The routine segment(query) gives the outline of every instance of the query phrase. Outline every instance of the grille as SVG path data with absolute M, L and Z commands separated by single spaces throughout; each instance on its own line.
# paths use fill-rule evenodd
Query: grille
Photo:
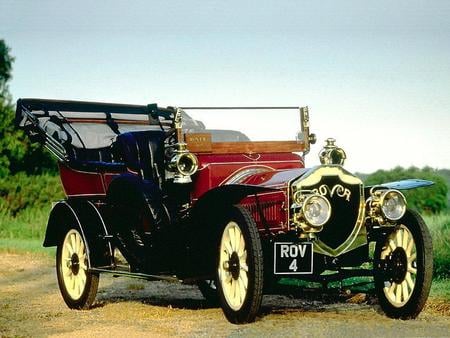
M 306 186 L 302 185 L 302 189 L 309 190 L 316 190 L 329 199 L 332 209 L 330 220 L 324 225 L 323 229 L 317 236 L 324 244 L 333 249 L 337 248 L 346 241 L 351 234 L 354 228 L 357 224 L 361 199 L 361 184 L 349 184 L 344 182 L 337 176 L 324 176 L 318 183 L 310 186 Z M 341 192 L 344 190 L 348 192 L 345 194 Z M 338 187 L 339 184 L 342 188 Z
M 279 224 L 282 217 L 281 213 L 282 211 L 282 206 L 283 202 L 277 201 L 271 201 L 269 202 L 261 202 L 259 203 L 261 211 L 266 221 L 270 225 Z M 261 218 L 261 214 L 256 205 L 257 204 L 244 204 L 243 206 L 249 211 L 257 224 L 261 225 L 263 222 Z

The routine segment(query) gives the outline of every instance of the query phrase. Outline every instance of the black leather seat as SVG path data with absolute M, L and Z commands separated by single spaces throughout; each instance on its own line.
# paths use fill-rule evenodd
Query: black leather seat
M 129 132 L 118 135 L 116 141 L 113 146 L 115 155 L 118 157 L 118 161 L 124 162 L 128 170 L 138 175 L 143 179 L 158 182 L 160 178 L 162 179 L 164 175 L 164 146 L 165 132 L 158 130 L 150 130 L 148 131 L 139 131 Z

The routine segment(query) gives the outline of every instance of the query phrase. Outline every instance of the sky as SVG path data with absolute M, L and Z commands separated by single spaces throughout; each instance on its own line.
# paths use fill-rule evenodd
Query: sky
M 318 164 L 318 153 L 327 137 L 334 137 L 347 153 L 346 167 L 352 171 L 369 173 L 378 169 L 389 169 L 399 165 L 450 169 L 450 1 L 299 1 L 126 1 L 0 0 L 0 36 L 10 47 L 15 60 L 10 90 L 14 98 L 29 97 L 82 100 L 143 104 L 154 102 L 161 106 L 254 106 L 265 105 L 310 106 L 311 131 L 317 134 L 318 141 L 306 158 L 306 166 Z M 216 118 L 224 118 L 224 112 L 219 112 Z M 284 122 L 276 119 L 279 127 Z

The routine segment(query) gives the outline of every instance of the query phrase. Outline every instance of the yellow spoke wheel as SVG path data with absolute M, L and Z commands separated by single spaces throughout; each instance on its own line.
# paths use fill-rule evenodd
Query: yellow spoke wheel
M 219 239 L 217 263 L 217 286 L 221 305 L 225 315 L 230 322 L 235 323 L 246 323 L 254 321 L 259 311 L 262 299 L 263 281 L 263 257 L 260 238 L 255 222 L 247 210 L 241 207 L 236 206 L 230 210 L 223 224 Z
M 98 286 L 98 275 L 90 272 L 88 268 L 88 254 L 86 244 L 83 237 L 78 229 L 71 228 L 67 231 L 64 237 L 58 246 L 56 263 L 58 282 L 63 299 L 70 308 L 77 309 L 86 309 L 90 307 L 95 299 Z
M 381 308 L 389 316 L 393 318 L 408 319 L 415 318 L 422 310 L 428 297 L 431 284 L 433 265 L 432 244 L 428 229 L 423 220 L 418 213 L 408 210 L 403 218 L 398 221 L 398 225 L 383 239 L 377 243 L 374 257 L 375 271 L 375 286 Z

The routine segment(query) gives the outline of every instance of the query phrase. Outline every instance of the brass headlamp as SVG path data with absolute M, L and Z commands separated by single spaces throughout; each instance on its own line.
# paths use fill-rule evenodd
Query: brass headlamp
M 371 189 L 370 194 L 371 195 L 368 199 L 367 202 L 369 210 L 369 215 L 381 225 L 385 224 L 390 221 L 393 222 L 400 220 L 404 216 L 406 209 L 406 200 L 404 196 L 400 191 L 393 189 L 383 189 L 383 187 L 376 186 Z
M 198 160 L 196 156 L 188 151 L 185 143 L 178 143 L 174 154 L 170 160 L 168 165 L 168 169 L 174 173 L 174 183 L 189 183 L 192 181 L 190 177 L 192 175 L 197 171 L 198 167 Z
M 175 149 L 168 163 L 167 167 L 169 171 L 173 172 L 174 183 L 188 183 L 192 182 L 191 177 L 198 169 L 198 160 L 196 156 L 187 149 L 186 145 L 183 141 L 182 126 L 182 110 L 178 107 L 175 112 L 174 121 L 174 127 L 175 127 L 177 143 L 173 145 Z
M 306 233 L 313 233 L 320 232 L 325 224 L 327 223 L 331 216 L 331 205 L 327 198 L 318 194 L 303 194 L 300 190 L 293 194 L 293 204 L 291 207 L 293 214 L 293 222 L 298 226 Z

